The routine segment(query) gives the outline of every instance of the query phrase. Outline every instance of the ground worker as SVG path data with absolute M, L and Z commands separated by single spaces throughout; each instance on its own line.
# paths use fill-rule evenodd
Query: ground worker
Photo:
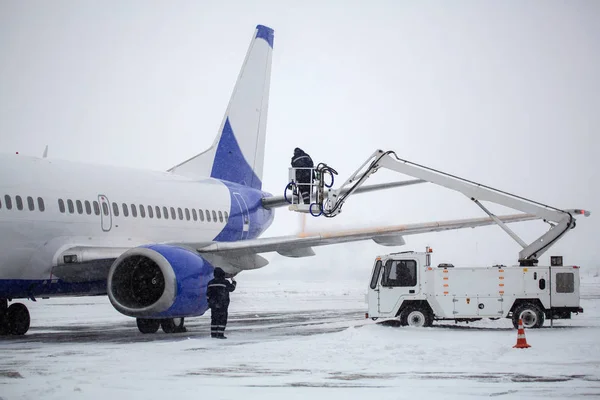
M 234 279 L 230 282 L 225 278 L 225 272 L 220 268 L 214 268 L 214 278 L 207 284 L 207 298 L 208 304 L 211 310 L 211 338 L 227 339 L 224 335 L 228 317 L 228 308 L 230 301 L 229 292 L 233 292 L 235 290 L 237 283 Z

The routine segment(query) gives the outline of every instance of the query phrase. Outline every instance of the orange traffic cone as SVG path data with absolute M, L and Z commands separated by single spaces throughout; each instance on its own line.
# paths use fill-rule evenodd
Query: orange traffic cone
M 532 347 L 527 343 L 526 339 L 523 324 L 521 319 L 519 319 L 519 325 L 518 329 L 517 342 L 515 346 L 512 347 L 514 348 L 527 348 Z

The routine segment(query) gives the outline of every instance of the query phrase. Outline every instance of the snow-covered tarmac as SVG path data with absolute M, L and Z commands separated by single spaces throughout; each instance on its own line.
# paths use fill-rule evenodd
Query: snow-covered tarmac
M 169 399 L 174 398 L 259 399 L 362 399 L 373 396 L 378 399 L 423 398 L 457 399 L 490 397 L 513 398 L 535 398 L 600 397 L 600 279 L 589 276 L 582 277 L 582 306 L 586 312 L 570 320 L 556 321 L 551 329 L 548 321 L 543 329 L 525 331 L 531 348 L 522 350 L 512 348 L 516 341 L 516 333 L 509 320 L 483 321 L 472 324 L 437 324 L 430 328 L 399 328 L 364 319 L 366 282 L 349 281 L 345 282 L 253 281 L 240 276 L 238 290 L 233 293 L 226 341 L 209 338 L 209 315 L 187 320 L 188 333 L 143 335 L 137 331 L 134 320 L 116 313 L 106 297 L 26 301 L 32 315 L 32 327 L 25 337 L 4 337 L 0 339 L 0 398 L 4 400 L 27 399 Z

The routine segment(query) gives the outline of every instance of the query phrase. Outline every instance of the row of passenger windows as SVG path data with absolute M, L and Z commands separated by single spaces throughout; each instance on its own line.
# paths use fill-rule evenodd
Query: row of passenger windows
M 130 215 L 135 218 L 139 217 L 144 218 L 172 219 L 215 222 L 227 222 L 229 217 L 227 211 L 222 211 L 182 208 L 169 207 L 149 206 L 122 203 L 122 213 L 126 218 Z M 101 204 L 97 201 L 84 201 L 67 199 L 66 205 L 64 199 L 59 199 L 58 204 L 60 212 L 74 214 L 74 213 L 92 215 L 90 214 L 100 215 L 101 211 L 105 216 L 109 216 L 109 206 L 106 202 Z M 45 212 L 45 205 L 44 201 L 40 196 L 35 199 L 30 196 L 26 197 L 24 202 L 24 198 L 18 195 L 14 197 L 14 205 L 17 210 L 25 210 L 25 203 L 30 211 L 38 210 L 41 212 Z M 9 195 L 4 195 L 4 204 L 0 198 L 0 210 L 3 206 L 8 210 L 13 210 L 13 198 Z M 118 204 L 113 201 L 112 206 L 113 213 L 116 217 L 120 215 L 121 210 Z
M 139 217 L 143 218 L 172 219 L 200 221 L 217 222 L 227 222 L 229 217 L 227 212 L 222 211 L 168 207 L 150 206 L 122 203 L 120 208 L 117 203 L 112 202 L 112 214 L 118 217 L 121 213 L 125 217 L 131 216 L 135 218 Z M 109 216 L 109 205 L 105 203 L 94 202 L 66 199 L 66 205 L 64 199 L 59 199 L 58 204 L 60 212 L 74 214 L 74 213 L 83 214 L 91 215 L 93 210 L 94 215 L 100 215 L 101 211 L 105 216 Z
M 17 210 L 24 210 L 25 206 L 23 198 L 18 195 L 14 197 L 15 201 L 15 206 Z M 11 195 L 4 195 L 4 206 L 6 209 L 11 210 L 13 207 L 13 203 Z M 30 211 L 34 211 L 36 208 L 36 202 L 33 197 L 29 196 L 26 199 L 27 207 Z M 37 197 L 37 209 L 42 212 L 45 211 L 45 205 L 43 200 L 41 197 Z M 3 206 L 2 202 L 0 199 L 0 208 L 4 207 Z

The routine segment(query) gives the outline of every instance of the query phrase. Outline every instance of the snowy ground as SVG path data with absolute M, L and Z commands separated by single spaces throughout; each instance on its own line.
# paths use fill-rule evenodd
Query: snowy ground
M 248 399 L 363 398 L 374 395 L 378 398 L 433 398 L 456 399 L 488 397 L 515 398 L 533 398 L 600 397 L 600 277 L 582 276 L 582 306 L 586 311 L 570 320 L 555 322 L 554 326 L 525 332 L 531 349 L 513 349 L 517 335 L 508 320 L 484 321 L 469 325 L 439 324 L 431 328 L 394 328 L 365 319 L 365 282 L 323 282 L 277 281 L 261 282 L 239 279 L 238 291 L 234 293 L 226 341 L 209 339 L 209 316 L 187 320 L 188 333 L 173 335 L 143 335 L 137 332 L 134 321 L 117 313 L 105 297 L 49 300 L 28 303 L 32 317 L 32 328 L 24 338 L 0 338 L 0 398 L 4 400 L 27 399 L 155 399 L 177 398 Z

